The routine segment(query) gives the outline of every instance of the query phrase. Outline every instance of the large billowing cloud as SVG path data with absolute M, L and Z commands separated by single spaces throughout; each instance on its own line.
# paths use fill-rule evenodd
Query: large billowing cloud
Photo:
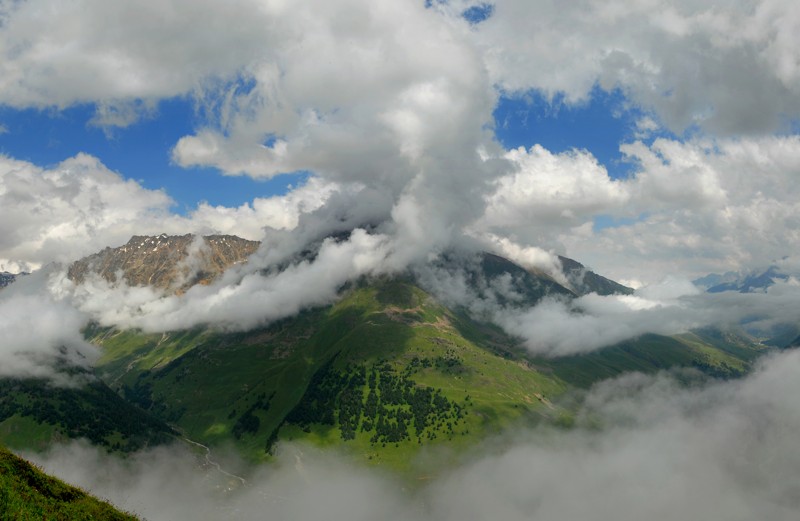
M 784 257 L 797 255 L 791 245 L 797 243 L 800 214 L 798 186 L 795 179 L 800 169 L 800 137 L 791 136 L 752 139 L 698 140 L 684 143 L 668 140 L 658 140 L 650 147 L 637 143 L 625 146 L 623 150 L 640 163 L 641 168 L 632 182 L 631 190 L 635 203 L 623 209 L 635 221 L 627 225 L 600 230 L 585 238 L 565 238 L 564 244 L 572 254 L 600 262 L 609 267 L 611 275 L 624 277 L 623 272 L 638 272 L 652 281 L 664 274 L 680 272 L 694 277 L 708 272 L 764 266 Z
M 535 145 L 528 150 L 522 148 L 510 151 L 503 156 L 515 167 L 513 171 L 497 179 L 491 194 L 487 198 L 487 206 L 484 216 L 471 227 L 479 234 L 489 231 L 512 237 L 530 246 L 564 250 L 560 241 L 560 234 L 581 234 L 580 227 L 590 223 L 595 215 L 629 209 L 632 196 L 628 183 L 612 180 L 603 166 L 588 152 L 578 150 L 555 155 L 539 145 Z
M 177 0 L 139 2 L 132 4 L 94 0 L 38 0 L 34 1 L 3 1 L 0 7 L 0 52 L 3 58 L 0 70 L 0 102 L 15 107 L 64 107 L 79 103 L 97 103 L 97 123 L 125 126 L 136 120 L 142 111 L 147 112 L 156 100 L 185 94 L 213 79 L 237 74 L 247 64 L 256 59 L 273 32 L 266 14 L 267 8 L 254 1 L 236 0 L 223 4 L 213 1 L 189 2 Z M 151 103 L 137 103 L 147 99 Z
M 264 170 L 263 157 L 292 156 L 292 145 L 303 146 L 294 138 L 284 147 L 260 153 L 241 138 L 271 132 L 281 135 L 289 128 L 312 130 L 320 121 L 323 127 L 348 114 L 355 98 L 366 108 L 374 101 L 381 105 L 406 89 L 425 67 L 444 67 L 441 77 L 451 77 L 463 67 L 463 48 L 475 49 L 488 71 L 491 83 L 511 93 L 539 89 L 551 95 L 564 93 L 568 102 L 585 100 L 594 86 L 623 89 L 637 103 L 651 109 L 675 131 L 697 124 L 715 132 L 770 132 L 799 112 L 800 70 L 795 53 L 799 18 L 791 0 L 735 1 L 730 2 L 589 0 L 556 6 L 547 1 L 503 0 L 494 2 L 490 18 L 471 28 L 460 16 L 464 9 L 480 3 L 470 0 L 435 2 L 426 10 L 423 2 L 391 3 L 335 2 L 296 2 L 239 0 L 224 4 L 181 0 L 137 2 L 136 6 L 94 0 L 3 2 L 0 12 L 3 28 L 0 34 L 2 102 L 15 106 L 63 106 L 83 102 L 98 102 L 99 119 L 136 110 L 135 100 L 156 100 L 197 91 L 223 95 L 223 120 L 238 131 L 231 137 L 209 131 L 180 147 L 187 160 L 215 160 L 242 169 Z M 239 74 L 257 83 L 253 92 L 241 94 L 227 83 Z M 230 111 L 249 112 L 249 122 Z M 456 38 L 446 25 L 453 26 L 464 38 Z M 240 161 L 232 158 L 235 151 L 244 152 Z M 359 114 L 372 118 L 367 109 Z
M 504 171 L 504 161 L 485 161 L 481 151 L 496 148 L 491 135 L 491 111 L 497 99 L 479 55 L 470 43 L 463 23 L 448 19 L 419 3 L 370 3 L 347 1 L 341 3 L 295 4 L 279 12 L 282 41 L 276 42 L 248 72 L 253 84 L 224 98 L 208 90 L 204 94 L 217 118 L 194 135 L 181 138 L 172 152 L 177 164 L 215 166 L 225 173 L 267 177 L 286 171 L 310 169 L 328 181 L 364 186 L 370 196 L 352 200 L 355 206 L 380 204 L 383 208 L 370 211 L 371 220 L 353 225 L 380 226 L 396 243 L 392 250 L 410 261 L 447 246 L 461 234 L 462 227 L 481 215 L 491 180 Z M 352 214 L 361 210 L 343 207 Z
M 34 268 L 51 261 L 69 261 L 107 246 L 122 242 L 140 227 L 151 231 L 168 216 L 171 199 L 162 191 L 149 191 L 107 169 L 96 158 L 81 154 L 49 169 L 41 168 L 26 162 L 0 156 L 0 269 L 15 271 Z
M 786 118 L 796 118 L 800 112 L 800 68 L 796 56 L 797 33 L 800 28 L 800 16 L 791 0 L 709 2 L 703 1 L 663 1 L 591 0 L 558 4 L 544 1 L 508 0 L 495 2 L 492 16 L 474 29 L 474 40 L 483 51 L 492 80 L 511 93 L 522 93 L 530 89 L 539 89 L 552 96 L 563 92 L 568 102 L 586 100 L 595 84 L 607 89 L 620 88 L 637 104 L 654 111 L 667 126 L 678 132 L 695 125 L 718 134 L 742 134 L 771 132 L 787 124 Z M 448 2 L 455 13 L 474 2 Z
M 195 288 L 179 298 L 136 289 L 89 284 L 74 290 L 75 304 L 100 321 L 157 330 L 213 322 L 240 329 L 333 301 L 343 283 L 363 275 L 389 273 L 426 262 L 454 246 L 487 246 L 555 274 L 557 252 L 575 257 L 605 275 L 652 284 L 673 271 L 690 276 L 763 264 L 792 255 L 800 220 L 796 175 L 800 170 L 800 141 L 796 135 L 774 136 L 800 114 L 794 39 L 799 19 L 788 2 L 661 2 L 588 1 L 555 7 L 547 2 L 498 1 L 487 20 L 472 25 L 460 15 L 473 2 L 282 2 L 141 2 L 134 6 L 89 0 L 67 2 L 33 1 L 0 3 L 0 103 L 13 107 L 65 107 L 88 102 L 98 109 L 92 124 L 124 126 L 158 110 L 158 101 L 176 96 L 192 97 L 199 116 L 196 130 L 173 144 L 171 157 L 179 165 L 217 168 L 222 174 L 269 177 L 288 171 L 311 170 L 310 181 L 285 196 L 254 200 L 235 209 L 202 204 L 185 216 L 171 214 L 168 194 L 148 190 L 103 166 L 98 159 L 82 154 L 47 169 L 3 156 L 0 166 L 0 269 L 31 269 L 52 260 L 66 261 L 125 241 L 135 233 L 227 232 L 264 240 L 264 246 L 243 269 L 206 288 Z M 637 130 L 646 134 L 663 125 L 679 133 L 690 128 L 692 137 L 623 143 L 622 150 L 636 165 L 628 178 L 613 179 L 588 151 L 551 152 L 538 145 L 507 151 L 494 140 L 492 112 L 501 96 L 537 90 L 579 104 L 597 87 L 620 89 L 627 102 L 648 113 Z M 584 298 L 570 307 L 562 303 L 496 315 L 497 322 L 556 353 L 599 348 L 575 337 L 569 346 L 553 347 L 559 328 L 543 331 L 529 325 L 564 316 L 586 326 L 586 337 L 614 341 L 643 332 L 643 323 L 661 332 L 679 331 L 716 315 L 686 316 L 686 298 L 661 310 L 677 315 L 673 320 L 641 319 L 650 310 L 638 300 Z M 347 239 L 323 242 L 316 260 L 298 260 L 296 254 L 332 233 L 355 230 Z M 591 333 L 612 318 L 622 334 L 608 338 Z
M 323 242 L 314 261 L 303 260 L 292 264 L 280 272 L 262 274 L 252 259 L 250 265 L 229 273 L 219 281 L 209 286 L 196 285 L 181 295 L 165 295 L 146 287 L 129 288 L 124 283 L 111 286 L 104 280 L 97 277 L 75 288 L 69 280 L 57 281 L 54 291 L 59 294 L 72 294 L 77 307 L 88 313 L 103 324 L 140 328 L 147 331 L 163 331 L 189 328 L 206 324 L 238 330 L 245 330 L 275 320 L 295 315 L 304 308 L 329 304 L 336 299 L 342 286 L 347 282 L 360 276 L 384 272 L 391 253 L 390 244 L 385 236 L 371 235 L 362 230 L 356 230 L 348 241 L 337 243 L 331 239 Z
M 652 284 L 667 275 L 680 273 L 693 278 L 715 270 L 721 272 L 768 265 L 793 254 L 800 219 L 799 190 L 795 179 L 800 169 L 800 138 L 793 136 L 756 138 L 672 140 L 659 138 L 650 145 L 638 141 L 621 146 L 636 168 L 628 178 L 613 180 L 588 152 L 574 151 L 555 155 L 539 146 L 511 151 L 504 156 L 515 166 L 512 172 L 499 178 L 483 217 L 470 227 L 475 234 L 493 233 L 511 238 L 517 245 L 549 248 L 581 260 L 606 275 L 621 279 L 638 277 Z M 598 216 L 613 222 L 612 226 L 597 226 Z
M 141 234 L 230 233 L 254 240 L 262 239 L 266 228 L 283 230 L 295 228 L 301 215 L 317 210 L 336 192 L 358 192 L 358 187 L 344 188 L 314 177 L 285 195 L 256 199 L 237 208 L 201 204 L 185 217 L 171 213 L 172 199 L 162 191 L 145 189 L 136 182 L 110 170 L 96 158 L 85 154 L 79 154 L 52 167 L 42 168 L 31 163 L 0 156 L 0 271 L 30 271 L 50 262 L 66 263 L 96 252 L 108 246 L 115 247 L 125 243 L 133 235 Z
M 22 278 L 0 292 L 0 360 L 0 377 L 33 378 L 47 379 L 57 385 L 72 385 L 81 379 L 58 370 L 57 367 L 89 367 L 99 353 L 97 349 L 86 342 L 80 332 L 88 317 L 71 306 L 69 301 L 58 298 L 43 290 L 52 274 L 42 270 L 34 274 Z
M 2 4 L 0 103 L 14 107 L 65 107 L 80 103 L 96 104 L 95 124 L 126 125 L 157 110 L 158 101 L 176 96 L 192 97 L 201 116 L 196 131 L 174 143 L 173 156 L 178 164 L 216 167 L 224 173 L 268 177 L 283 172 L 309 168 L 319 176 L 319 187 L 331 182 L 368 188 L 369 219 L 393 223 L 398 240 L 436 251 L 478 218 L 477 230 L 503 236 L 525 247 L 538 247 L 577 257 L 614 276 L 652 281 L 679 259 L 694 258 L 697 272 L 764 263 L 786 255 L 776 238 L 793 230 L 794 208 L 787 202 L 792 193 L 771 182 L 752 202 L 743 200 L 765 178 L 777 179 L 797 171 L 791 156 L 798 145 L 793 138 L 702 139 L 625 145 L 625 152 L 645 164 L 634 180 L 614 181 L 585 150 L 556 155 L 534 144 L 529 150 L 502 151 L 493 141 L 491 112 L 500 94 L 522 94 L 533 89 L 579 104 L 597 87 L 621 89 L 629 103 L 650 113 L 639 130 L 654 130 L 661 123 L 678 132 L 697 125 L 710 135 L 770 134 L 800 115 L 795 37 L 799 20 L 790 2 L 774 0 L 759 2 L 588 1 L 555 7 L 547 2 L 496 1 L 487 20 L 472 25 L 460 15 L 476 2 L 424 3 L 238 1 L 221 6 L 214 2 L 140 2 L 135 6 L 89 0 L 61 2 L 33 0 Z M 280 215 L 286 202 L 254 202 L 235 209 L 202 205 L 192 216 L 208 227 L 256 238 L 262 226 L 283 227 L 296 222 L 296 210 Z M 592 230 L 597 215 L 635 220 L 629 226 Z M 168 211 L 168 202 L 150 193 L 142 209 Z M 5 252 L 0 254 L 7 261 L 41 263 L 43 259 Z M 295 196 L 321 205 L 326 187 L 318 194 Z M 770 244 L 753 243 L 745 238 L 772 238 Z M 763 234 L 765 218 L 779 223 Z
M 412 163 L 442 155 L 448 149 L 474 154 L 475 139 L 489 118 L 494 99 L 479 56 L 474 52 L 464 34 L 421 3 L 369 3 L 347 0 L 336 3 L 298 2 L 272 13 L 281 25 L 281 37 L 249 71 L 254 82 L 252 89 L 223 98 L 218 121 L 222 129 L 206 129 L 177 143 L 175 158 L 183 164 L 213 164 L 228 172 L 263 176 L 303 168 L 318 170 L 334 177 L 363 180 L 403 187 L 422 164 L 410 169 Z M 270 145 L 255 146 L 271 137 Z M 460 149 L 472 145 L 473 150 Z
M 800 352 L 785 352 L 768 360 L 745 380 L 689 386 L 663 374 L 654 377 L 634 374 L 596 386 L 586 397 L 573 429 L 566 431 L 544 427 L 518 432 L 473 451 L 474 456 L 429 473 L 428 480 L 409 486 L 377 471 L 353 467 L 345 461 L 310 447 L 279 446 L 277 463 L 267 468 L 238 471 L 239 466 L 214 453 L 228 471 L 245 475 L 246 484 L 212 470 L 200 474 L 185 451 L 164 449 L 134 455 L 124 462 L 81 445 L 60 446 L 48 454 L 30 456 L 46 469 L 149 519 L 309 519 L 322 517 L 333 520 L 454 520 L 473 519 L 528 520 L 596 519 L 617 521 L 702 519 L 711 521 L 764 519 L 794 521 L 800 508 L 796 478 L 800 465 L 795 435 L 800 425 L 800 409 L 796 397 L 800 389 Z M 236 489 L 222 495 L 220 489 Z
M 204 203 L 199 204 L 190 214 L 190 218 L 195 228 L 213 230 L 218 233 L 232 234 L 253 240 L 260 240 L 263 236 L 265 227 L 280 230 L 290 230 L 297 227 L 301 215 L 317 210 L 324 205 L 333 194 L 348 190 L 313 176 L 303 184 L 291 190 L 284 196 L 257 198 L 250 202 L 234 208 Z M 351 188 L 357 191 L 358 187 Z

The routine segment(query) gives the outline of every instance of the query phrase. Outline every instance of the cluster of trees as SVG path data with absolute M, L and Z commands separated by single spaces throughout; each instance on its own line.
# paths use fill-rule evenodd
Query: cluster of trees
M 420 358 L 415 356 L 406 368 L 405 373 L 407 377 L 422 369 L 433 367 L 439 371 L 445 373 L 453 374 L 466 372 L 467 369 L 462 360 L 453 349 L 447 349 L 444 355 L 438 356 L 432 360 L 428 358 Z
M 417 369 L 434 365 L 429 359 L 415 357 L 403 373 L 396 372 L 389 363 L 383 362 L 369 366 L 363 365 L 349 365 L 342 370 L 335 369 L 332 361 L 325 365 L 312 379 L 305 395 L 287 417 L 286 422 L 301 426 L 306 432 L 310 432 L 311 424 L 338 426 L 344 441 L 355 439 L 357 432 L 372 433 L 371 443 L 395 443 L 416 437 L 421 444 L 423 436 L 434 440 L 437 432 L 453 433 L 453 428 L 463 421 L 466 412 L 463 406 L 446 398 L 441 390 L 419 385 L 410 377 Z
M 738 377 L 742 375 L 742 371 L 732 367 L 724 361 L 717 365 L 713 365 L 707 362 L 698 360 L 693 360 L 692 366 L 708 376 L 719 379 L 730 379 Z
M 254 414 L 257 410 L 268 411 L 270 403 L 275 393 L 273 392 L 268 398 L 264 392 L 260 394 L 254 404 L 249 407 L 237 420 L 232 429 L 233 435 L 239 440 L 244 433 L 254 434 L 257 433 L 260 427 L 260 418 Z M 234 416 L 236 411 L 232 411 L 230 418 Z
M 121 399 L 110 388 L 98 381 L 91 381 L 80 388 L 57 388 L 49 386 L 46 381 L 35 379 L 2 379 L 0 383 L 0 422 L 16 414 L 33 419 L 36 423 L 54 425 L 70 438 L 85 438 L 95 444 L 122 451 L 133 451 L 148 445 L 164 442 L 174 432 L 170 427 Z
M 343 388 L 348 378 L 337 371 L 333 370 L 333 359 L 322 367 L 312 378 L 302 399 L 286 417 L 286 422 L 299 425 L 310 433 L 310 424 L 335 425 L 334 413 L 336 406 L 336 398 Z

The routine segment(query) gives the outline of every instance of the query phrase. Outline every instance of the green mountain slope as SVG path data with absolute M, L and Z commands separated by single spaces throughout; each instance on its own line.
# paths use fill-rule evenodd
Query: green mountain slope
M 94 329 L 87 331 L 88 338 L 104 348 L 97 373 L 123 396 L 175 426 L 190 438 L 211 445 L 233 443 L 252 459 L 264 459 L 275 440 L 305 440 L 321 446 L 335 445 L 364 461 L 405 469 L 416 452 L 425 447 L 446 445 L 456 451 L 469 446 L 478 439 L 516 423 L 556 422 L 568 424 L 572 412 L 559 400 L 568 390 L 631 371 L 651 372 L 676 367 L 693 367 L 713 376 L 731 377 L 744 373 L 756 351 L 739 352 L 717 348 L 711 340 L 694 334 L 673 337 L 649 335 L 586 355 L 551 360 L 531 358 L 514 340 L 495 326 L 474 321 L 465 313 L 448 309 L 406 278 L 355 284 L 336 305 L 307 312 L 260 330 L 236 334 L 201 330 L 148 335 L 137 332 Z M 490 267 L 499 268 L 492 258 Z
M 349 451 L 356 460 L 408 470 L 417 452 L 445 446 L 452 455 L 509 426 L 543 422 L 569 426 L 576 405 L 573 390 L 586 388 L 599 381 L 633 371 L 648 373 L 682 367 L 695 369 L 714 377 L 730 378 L 745 373 L 762 348 L 745 337 L 708 330 L 672 337 L 649 335 L 587 354 L 557 359 L 534 358 L 513 338 L 496 326 L 477 319 L 466 308 L 449 308 L 421 288 L 440 279 L 468 286 L 471 293 L 491 305 L 528 306 L 546 297 L 569 300 L 584 292 L 627 293 L 631 290 L 593 273 L 575 261 L 561 258 L 571 289 L 537 270 L 527 270 L 500 256 L 453 251 L 416 273 L 348 283 L 336 305 L 309 310 L 257 330 L 235 333 L 206 328 L 150 334 L 89 326 L 83 334 L 103 350 L 94 372 L 101 379 L 79 388 L 58 389 L 36 381 L 0 380 L 0 439 L 15 447 L 42 447 L 58 439 L 81 437 L 114 450 L 131 451 L 178 435 L 208 446 L 234 446 L 250 461 L 268 460 L 276 441 L 298 440 Z M 164 262 L 148 265 L 153 249 L 138 257 L 138 267 L 169 268 Z
M 576 387 L 586 388 L 601 380 L 615 377 L 628 372 L 654 373 L 658 371 L 674 368 L 694 368 L 710 376 L 720 378 L 734 378 L 744 375 L 750 368 L 750 362 L 761 353 L 755 346 L 740 346 L 740 351 L 733 353 L 721 348 L 719 344 L 695 333 L 688 333 L 671 337 L 650 334 L 590 353 L 543 361 L 544 365 L 551 368 L 556 376 Z
M 13 448 L 43 449 L 55 441 L 73 438 L 83 438 L 111 450 L 128 452 L 148 446 L 166 442 L 172 439 L 173 430 L 162 421 L 158 420 L 122 398 L 101 381 L 87 376 L 88 380 L 82 385 L 74 387 L 55 387 L 42 379 L 0 379 L 0 442 Z
M 66 484 L 43 473 L 31 464 L 0 447 L 0 520 L 28 520 L 32 521 L 69 520 L 84 521 L 82 520 L 135 521 L 136 517 L 120 512 L 107 503 L 94 498 L 81 490 Z
M 263 458 L 274 439 L 307 439 L 320 444 L 341 444 L 370 460 L 400 463 L 421 445 L 459 444 L 515 421 L 533 421 L 557 417 L 560 412 L 548 399 L 565 391 L 566 384 L 520 361 L 508 360 L 470 341 L 460 331 L 462 320 L 409 282 L 387 281 L 351 289 L 345 298 L 330 308 L 312 311 L 262 330 L 241 334 L 223 334 L 201 331 L 146 336 L 135 332 L 89 331 L 89 339 L 103 346 L 104 354 L 98 365 L 99 374 L 127 398 L 177 426 L 191 438 L 213 444 L 233 440 L 254 458 Z

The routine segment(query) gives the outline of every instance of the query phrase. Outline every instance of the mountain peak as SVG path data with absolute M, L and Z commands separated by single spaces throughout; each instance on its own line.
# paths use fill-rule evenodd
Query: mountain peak
M 561 263 L 563 273 L 569 282 L 573 290 L 580 295 L 585 295 L 589 293 L 596 293 L 600 295 L 625 294 L 632 294 L 634 290 L 628 287 L 595 273 L 579 262 L 559 255 L 558 258 Z
M 708 293 L 718 293 L 728 291 L 736 291 L 742 293 L 764 292 L 778 280 L 783 281 L 788 280 L 790 275 L 784 272 L 777 266 L 773 265 L 764 270 L 755 270 L 747 272 L 734 273 L 730 272 L 722 276 L 714 274 L 692 281 L 697 285 L 705 288 Z
M 134 286 L 151 286 L 179 291 L 183 291 L 195 284 L 207 284 L 231 266 L 244 262 L 258 248 L 260 243 L 231 235 L 219 235 L 197 236 L 191 234 L 181 235 L 168 235 L 163 233 L 157 236 L 134 235 L 125 245 L 115 248 L 108 248 L 73 263 L 68 270 L 68 276 L 74 283 L 82 283 L 88 274 L 95 273 L 110 282 L 116 282 L 119 276 L 128 284 Z

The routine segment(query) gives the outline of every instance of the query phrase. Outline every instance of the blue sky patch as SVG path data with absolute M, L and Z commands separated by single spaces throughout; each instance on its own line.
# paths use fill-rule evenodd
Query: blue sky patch
M 608 92 L 596 87 L 592 92 L 588 102 L 580 105 L 567 105 L 562 94 L 550 100 L 539 91 L 530 91 L 522 95 L 502 96 L 494 112 L 496 138 L 506 148 L 530 147 L 538 143 L 555 154 L 573 149 L 584 149 L 590 152 L 608 171 L 611 178 L 624 178 L 631 174 L 635 166 L 624 159 L 619 150 L 620 144 L 637 140 L 637 121 L 644 116 L 641 110 L 631 106 L 619 90 Z M 657 136 L 666 134 L 662 129 L 641 140 L 650 143 Z
M 95 112 L 94 105 L 87 104 L 58 111 L 54 109 L 31 109 L 19 110 L 6 107 L 0 108 L 0 122 L 7 131 L 0 134 L 0 153 L 44 167 L 50 167 L 81 152 L 96 156 L 110 169 L 138 182 L 147 189 L 164 189 L 176 202 L 175 212 L 183 214 L 195 208 L 199 202 L 206 201 L 213 205 L 238 206 L 255 198 L 285 193 L 289 184 L 296 185 L 307 177 L 306 173 L 280 175 L 268 180 L 255 180 L 246 176 L 222 176 L 215 168 L 183 168 L 171 162 L 170 153 L 179 139 L 194 132 L 194 125 L 197 120 L 191 99 L 175 98 L 160 103 L 153 115 L 125 128 L 115 128 L 105 131 L 89 123 Z
M 255 180 L 247 176 L 223 176 L 216 168 L 183 168 L 171 162 L 170 152 L 181 137 L 193 134 L 197 127 L 207 124 L 203 115 L 196 112 L 193 101 L 186 96 L 162 101 L 152 113 L 126 128 L 102 129 L 90 123 L 95 114 L 95 105 L 85 104 L 59 111 L 55 109 L 24 109 L 0 108 L 0 122 L 6 131 L 0 134 L 0 153 L 45 167 L 52 166 L 81 152 L 96 156 L 109 168 L 128 178 L 135 179 L 148 189 L 164 189 L 176 202 L 175 212 L 185 214 L 203 200 L 213 205 L 237 206 L 256 198 L 282 194 L 305 179 L 309 173 L 284 174 L 268 180 Z M 587 103 L 575 106 L 566 104 L 560 95 L 551 100 L 535 90 L 518 96 L 502 96 L 494 112 L 496 137 L 507 149 L 538 144 L 555 153 L 577 148 L 590 151 L 614 178 L 626 177 L 635 169 L 635 165 L 625 161 L 619 151 L 619 144 L 635 139 L 636 123 L 643 113 L 629 105 L 620 91 L 607 92 L 596 88 Z M 280 136 L 266 137 L 264 144 L 270 147 Z
M 477 5 L 471 6 L 462 13 L 462 16 L 473 25 L 476 25 L 490 18 L 494 11 L 494 5 L 483 3 Z

